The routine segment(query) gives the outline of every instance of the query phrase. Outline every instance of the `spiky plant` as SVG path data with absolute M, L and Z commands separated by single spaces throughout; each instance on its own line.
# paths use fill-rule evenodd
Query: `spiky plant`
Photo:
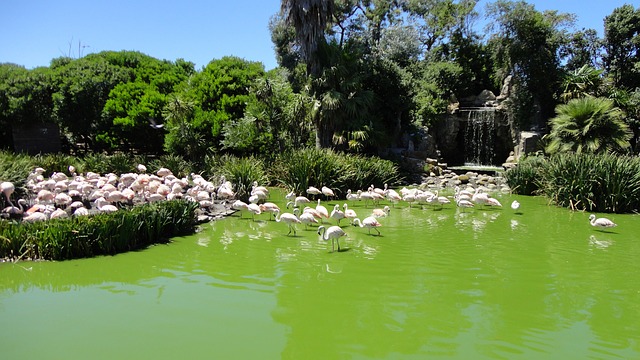
M 547 142 L 546 153 L 553 154 L 569 152 L 598 154 L 603 153 L 625 153 L 630 147 L 630 141 L 632 134 L 628 126 L 623 120 L 624 114 L 619 108 L 615 107 L 613 101 L 605 98 L 585 97 L 571 100 L 566 104 L 556 106 L 557 117 L 550 119 L 551 131 L 546 137 Z

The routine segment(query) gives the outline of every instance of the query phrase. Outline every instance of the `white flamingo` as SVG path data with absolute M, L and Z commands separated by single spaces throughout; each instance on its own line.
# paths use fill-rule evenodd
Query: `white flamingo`
M 315 209 L 320 215 L 322 219 L 320 220 L 323 222 L 325 218 L 328 219 L 330 214 L 329 213 L 327 208 L 320 203 L 320 199 L 318 199 L 318 202 Z
M 520 207 L 520 203 L 516 200 L 515 200 L 511 203 L 511 207 L 514 211 L 518 211 Z
M 347 203 L 344 203 L 343 207 L 344 217 L 350 221 L 356 218 L 357 218 L 357 214 L 353 209 L 349 209 Z
M 247 209 L 252 215 L 252 220 L 255 221 L 255 215 L 258 215 L 262 213 L 262 211 L 260 208 L 260 206 L 254 203 L 251 203 L 247 205 Z
M 380 235 L 381 235 L 379 230 L 377 228 L 382 226 L 382 224 L 378 222 L 376 218 L 372 216 L 364 218 L 362 221 L 358 218 L 353 219 L 353 225 L 357 225 L 361 227 L 361 228 L 364 227 L 368 229 L 368 233 L 371 234 L 371 229 L 375 229 L 379 236 Z
M 604 228 L 610 228 L 615 227 L 618 225 L 615 223 L 607 218 L 596 218 L 596 214 L 591 214 L 589 217 L 590 224 L 595 227 Z
M 304 211 L 303 213 L 298 216 L 298 217 L 299 221 L 305 225 L 305 229 L 309 226 L 320 223 L 318 221 L 312 212 Z M 298 215 L 299 211 L 299 208 L 295 208 L 297 209 L 294 209 L 294 215 Z
M 271 214 L 274 213 L 278 213 L 280 210 L 279 206 L 274 203 L 270 202 L 266 202 L 263 204 L 259 205 L 262 212 L 266 212 L 269 213 L 269 220 L 271 220 Z
M 341 218 L 342 220 L 345 216 L 344 212 L 341 209 L 340 211 L 340 206 L 337 204 L 336 204 L 330 215 L 331 218 L 336 219 L 338 225 L 340 224 Z
M 337 242 L 338 251 L 340 251 L 339 237 L 347 236 L 343 229 L 338 226 L 331 226 L 328 228 L 322 225 L 318 227 L 318 233 L 325 242 L 331 239 L 332 243 L 332 251 L 335 251 L 334 245 L 334 241 Z
M 335 196 L 334 191 L 330 188 L 326 186 L 323 186 L 321 189 L 322 194 L 326 197 L 329 198 L 331 198 Z
M 280 214 L 279 210 L 276 214 L 275 221 L 278 222 L 285 222 L 289 229 L 289 233 L 288 231 L 287 235 L 290 235 L 293 230 L 294 236 L 296 235 L 296 231 L 295 224 L 301 223 L 301 220 L 294 214 L 288 213 L 284 213 Z
M 232 203 L 231 208 L 240 212 L 240 216 L 242 219 L 243 213 L 243 211 L 248 211 L 248 204 L 240 200 L 237 200 Z
M 389 206 L 385 206 L 385 207 L 381 209 L 379 208 L 374 209 L 371 216 L 375 217 L 376 218 L 381 218 L 389 216 L 390 210 Z

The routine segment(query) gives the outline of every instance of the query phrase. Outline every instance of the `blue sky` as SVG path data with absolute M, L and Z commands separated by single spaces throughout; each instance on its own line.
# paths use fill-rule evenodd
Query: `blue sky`
M 63 56 L 77 56 L 107 50 L 135 50 L 159 59 L 175 60 L 181 58 L 195 63 L 198 70 L 212 60 L 228 55 L 233 55 L 252 61 L 261 61 L 267 70 L 277 66 L 268 28 L 269 18 L 280 9 L 280 0 L 184 0 L 180 1 L 154 0 L 4 0 L 0 12 L 0 63 L 7 62 L 19 64 L 29 69 L 40 66 L 48 66 L 51 59 Z M 603 18 L 611 13 L 613 9 L 627 3 L 638 6 L 638 0 L 529 0 L 539 11 L 551 9 L 578 14 L 577 28 L 595 28 L 601 37 L 603 33 Z M 488 0 L 481 0 L 479 8 L 482 12 Z

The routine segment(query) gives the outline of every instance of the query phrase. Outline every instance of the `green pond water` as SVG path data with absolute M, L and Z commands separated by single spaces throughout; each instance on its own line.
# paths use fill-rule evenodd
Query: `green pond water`
M 640 359 L 640 219 L 634 215 L 606 215 L 619 224 L 608 233 L 590 227 L 587 214 L 549 206 L 544 198 L 501 195 L 503 209 L 459 209 L 450 205 L 441 210 L 397 205 L 382 222 L 381 236 L 368 235 L 365 228 L 343 226 L 350 238 L 341 238 L 342 252 L 331 252 L 331 243 L 320 240 L 315 230 L 299 226 L 297 236 L 286 236 L 287 226 L 262 215 L 253 220 L 236 216 L 204 225 L 196 235 L 174 239 L 171 243 L 115 256 L 60 262 L 27 262 L 0 264 L 0 359 L 447 359 Z M 361 202 L 352 205 L 362 219 L 372 211 Z M 517 214 L 508 206 L 514 198 L 521 202 L 521 213 Z M 281 193 L 276 201 L 284 207 Z

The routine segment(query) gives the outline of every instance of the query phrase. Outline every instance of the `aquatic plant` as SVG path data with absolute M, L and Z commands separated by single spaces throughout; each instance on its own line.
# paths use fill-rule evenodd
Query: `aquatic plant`
M 60 260 L 113 254 L 142 248 L 157 243 L 167 243 L 171 237 L 189 234 L 195 232 L 197 203 L 184 200 L 172 200 L 142 205 L 129 210 L 63 219 L 54 219 L 47 221 L 32 223 L 21 223 L 13 221 L 0 221 L 0 257 L 18 259 L 28 258 L 33 259 Z

